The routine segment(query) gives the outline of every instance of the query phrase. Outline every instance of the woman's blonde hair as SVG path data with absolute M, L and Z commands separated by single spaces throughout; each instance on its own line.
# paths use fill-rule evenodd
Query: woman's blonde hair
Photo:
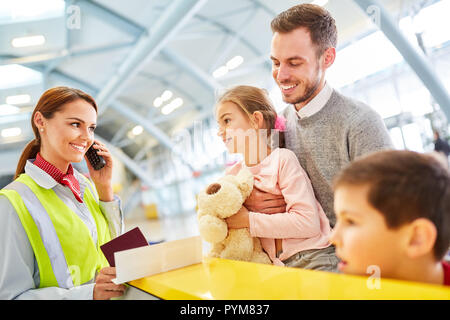
M 252 121 L 251 115 L 256 111 L 260 112 L 263 116 L 265 127 L 270 134 L 273 129 L 275 129 L 275 125 L 277 117 L 277 113 L 268 94 L 267 90 L 247 85 L 239 85 L 229 89 L 218 98 L 217 106 L 227 102 L 231 102 L 238 106 L 249 118 Z M 284 133 L 279 131 L 280 137 L 279 147 L 284 147 Z

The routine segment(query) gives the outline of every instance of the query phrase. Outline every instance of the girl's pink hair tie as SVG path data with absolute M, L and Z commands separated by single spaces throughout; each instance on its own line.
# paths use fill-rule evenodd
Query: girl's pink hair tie
M 282 116 L 277 116 L 275 123 L 275 129 L 281 131 L 279 132 L 284 132 L 286 129 L 286 119 Z

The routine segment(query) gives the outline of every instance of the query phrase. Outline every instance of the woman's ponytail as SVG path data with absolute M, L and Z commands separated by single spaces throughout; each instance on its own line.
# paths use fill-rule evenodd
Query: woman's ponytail
M 33 139 L 32 141 L 27 144 L 22 153 L 17 166 L 16 171 L 14 178 L 14 180 L 21 174 L 25 172 L 24 170 L 26 163 L 27 159 L 34 159 L 39 151 L 40 151 L 40 139 Z

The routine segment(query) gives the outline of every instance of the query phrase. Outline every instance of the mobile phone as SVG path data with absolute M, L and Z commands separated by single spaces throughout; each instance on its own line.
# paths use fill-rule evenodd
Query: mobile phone
M 103 157 L 98 155 L 97 152 L 97 150 L 93 148 L 93 145 L 87 150 L 86 155 L 86 156 L 90 163 L 94 169 L 95 170 L 99 170 L 103 168 L 106 164 L 106 162 Z

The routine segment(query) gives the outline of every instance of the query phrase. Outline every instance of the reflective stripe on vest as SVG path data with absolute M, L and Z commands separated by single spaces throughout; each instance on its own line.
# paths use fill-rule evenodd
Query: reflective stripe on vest
M 26 174 L 22 175 L 0 192 L 8 198 L 16 210 L 27 234 L 38 264 L 40 276 L 40 287 L 57 286 L 63 288 L 70 288 L 94 280 L 96 271 L 109 265 L 101 252 L 100 245 L 110 240 L 109 228 L 105 219 L 99 208 L 97 200 L 92 192 L 92 188 L 86 178 L 88 187 L 84 192 L 83 199 L 94 219 L 97 229 L 97 244 L 94 243 L 87 227 L 77 214 L 62 201 L 52 189 L 45 189 L 39 186 Z
M 64 288 L 69 288 L 73 287 L 73 282 L 70 273 L 66 272 L 69 270 L 63 252 L 62 248 L 57 235 L 50 218 L 37 197 L 30 189 L 27 185 L 17 181 L 15 181 L 8 186 L 8 189 L 18 192 L 36 225 L 49 257 L 52 268 L 59 287 Z

